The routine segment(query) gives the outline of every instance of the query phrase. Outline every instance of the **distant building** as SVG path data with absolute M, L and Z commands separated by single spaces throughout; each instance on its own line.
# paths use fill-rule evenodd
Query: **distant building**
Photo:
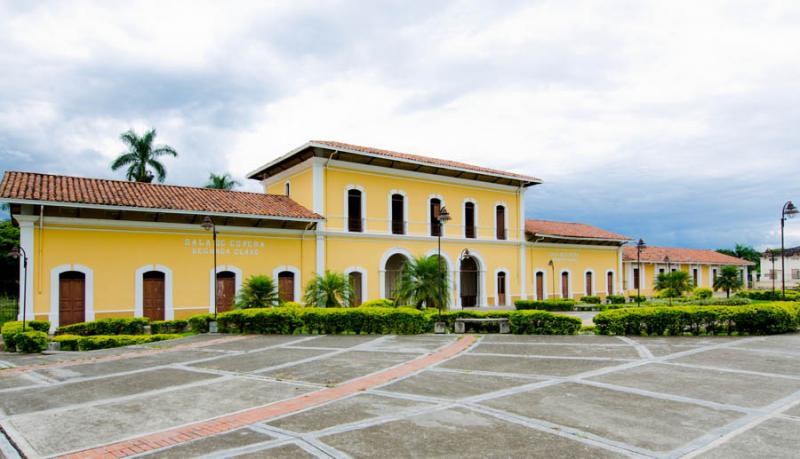
M 767 289 L 771 289 L 774 281 L 775 288 L 780 289 L 782 285 L 781 278 L 785 279 L 785 284 L 787 288 L 795 288 L 800 286 L 800 246 L 785 249 L 784 258 L 785 271 L 781 267 L 781 255 L 779 249 L 774 251 L 774 256 L 768 256 L 762 253 L 761 264 L 761 274 L 760 278 L 756 284 L 756 288 Z

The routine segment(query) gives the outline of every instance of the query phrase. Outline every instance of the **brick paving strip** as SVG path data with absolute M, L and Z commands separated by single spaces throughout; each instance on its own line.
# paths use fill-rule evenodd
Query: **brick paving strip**
M 350 381 L 335 387 L 323 389 L 296 397 L 209 420 L 200 422 L 107 445 L 64 455 L 58 457 L 73 459 L 103 457 L 114 458 L 125 457 L 186 442 L 197 439 L 230 431 L 244 426 L 261 422 L 280 416 L 342 398 L 388 382 L 421 370 L 451 357 L 467 349 L 478 339 L 474 336 L 467 335 L 435 352 L 385 370 Z
M 0 376 L 5 376 L 45 369 L 70 367 L 72 366 L 123 360 L 189 349 L 194 349 L 246 339 L 249 336 L 227 336 L 221 338 L 193 343 L 185 344 L 167 348 L 159 348 L 150 350 L 129 352 L 111 356 L 83 358 L 58 362 L 29 365 L 0 369 Z

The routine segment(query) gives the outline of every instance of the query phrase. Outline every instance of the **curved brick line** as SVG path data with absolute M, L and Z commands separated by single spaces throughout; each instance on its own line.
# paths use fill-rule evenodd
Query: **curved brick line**
M 54 368 L 61 368 L 85 364 L 99 363 L 122 360 L 171 352 L 190 349 L 200 348 L 212 345 L 247 339 L 249 336 L 229 336 L 207 341 L 174 346 L 169 348 L 155 349 L 147 351 L 138 351 L 109 356 L 92 358 L 77 359 L 58 362 L 14 367 L 0 370 L 0 377 L 31 371 Z
M 438 351 L 383 371 L 359 378 L 332 388 L 327 388 L 271 404 L 161 432 L 146 435 L 136 438 L 61 456 L 61 458 L 88 458 L 103 457 L 116 458 L 129 456 L 225 432 L 335 400 L 371 388 L 424 369 L 449 358 L 467 349 L 478 339 L 474 336 L 467 335 Z

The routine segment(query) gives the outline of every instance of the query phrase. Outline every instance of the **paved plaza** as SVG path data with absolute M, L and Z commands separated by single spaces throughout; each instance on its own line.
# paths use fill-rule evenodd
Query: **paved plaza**
M 178 458 L 189 457 L 674 457 L 796 457 L 800 439 L 800 334 L 764 337 L 706 338 L 636 338 L 593 336 L 433 335 L 411 336 L 245 336 L 203 335 L 152 345 L 91 352 L 28 356 L 3 353 L 0 375 L 0 424 L 5 434 L 0 444 L 3 457 L 49 457 L 53 456 Z

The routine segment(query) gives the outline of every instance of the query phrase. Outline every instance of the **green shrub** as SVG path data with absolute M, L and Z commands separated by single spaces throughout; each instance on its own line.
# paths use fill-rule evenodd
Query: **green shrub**
M 59 327 L 56 331 L 56 335 L 63 334 L 72 334 L 84 336 L 101 335 L 136 335 L 144 333 L 144 327 L 149 324 L 149 319 L 145 318 L 109 318 L 95 321 L 78 323 Z
M 645 306 L 710 306 L 716 305 L 723 306 L 739 306 L 751 304 L 753 301 L 746 298 L 734 298 L 723 298 L 695 299 L 687 298 L 666 300 L 664 299 L 652 299 L 646 302 Z
M 628 302 L 632 303 L 636 303 L 637 299 L 642 303 L 646 302 L 647 298 L 643 295 L 639 296 L 635 295 L 629 295 L 628 298 Z
M 112 348 L 133 345 L 162 341 L 172 339 L 181 338 L 181 335 L 173 334 L 155 334 L 153 335 L 101 335 L 83 336 L 78 338 L 78 350 L 83 351 Z
M 155 321 L 150 323 L 151 331 L 154 334 L 167 334 L 165 333 L 174 334 L 183 333 L 188 331 L 189 323 L 187 320 L 171 320 L 167 321 Z
M 515 301 L 515 306 L 517 310 L 534 310 L 557 311 L 572 311 L 576 303 L 574 300 L 568 299 L 548 299 L 546 300 L 519 300 Z
M 713 290 L 709 288 L 700 287 L 693 289 L 692 296 L 696 299 L 710 299 L 713 295 Z
M 60 350 L 65 351 L 78 351 L 78 342 L 82 337 L 78 335 L 66 334 L 59 335 L 52 337 L 51 341 L 60 343 Z
M 305 305 L 297 302 L 293 302 L 289 301 L 290 302 L 283 302 L 277 305 L 277 307 L 281 307 L 300 308 L 305 307 Z
M 538 310 L 504 311 L 477 311 L 461 310 L 459 311 L 447 311 L 442 313 L 442 320 L 446 325 L 447 329 L 452 332 L 454 330 L 455 320 L 459 318 L 508 318 L 512 334 L 549 334 L 566 335 L 578 333 L 582 323 L 579 318 L 563 315 L 554 314 L 550 312 Z M 470 331 L 478 333 L 497 332 L 498 324 L 491 323 L 489 324 L 469 324 Z M 438 320 L 438 312 L 428 312 L 428 332 L 433 331 L 433 323 Z
M 251 275 L 243 284 L 238 294 L 235 307 L 239 309 L 273 307 L 279 303 L 279 298 L 278 289 L 273 279 L 266 275 Z
M 17 350 L 26 353 L 39 353 L 47 348 L 48 338 L 47 333 L 41 331 L 31 330 L 16 335 L 16 344 Z
M 3 324 L 2 328 L 0 328 L 0 334 L 2 334 L 5 350 L 9 352 L 14 352 L 17 347 L 17 337 L 22 334 L 23 328 L 23 321 L 10 321 Z M 50 330 L 50 323 L 47 321 L 32 320 L 25 323 L 25 331 L 38 331 L 46 333 Z
M 601 298 L 597 296 L 584 296 L 580 298 L 580 302 L 590 304 L 600 304 L 601 302 Z
M 626 300 L 624 296 L 625 295 L 608 295 L 606 298 L 607 302 L 611 304 L 624 304 Z
M 383 298 L 381 299 L 376 299 L 367 301 L 361 304 L 360 307 L 381 307 L 392 308 L 396 307 L 394 300 L 388 299 Z
M 742 306 L 687 306 L 626 308 L 602 312 L 593 318 L 599 334 L 622 335 L 644 335 L 721 334 L 771 334 L 782 333 L 794 330 L 798 324 L 798 306 L 774 303 Z
M 201 314 L 199 315 L 193 316 L 188 319 L 189 324 L 190 328 L 193 332 L 202 333 L 209 333 L 209 323 L 214 320 L 214 314 Z
M 747 298 L 752 300 L 773 301 L 782 301 L 781 290 L 776 290 L 773 295 L 772 290 L 749 290 L 745 291 L 740 291 L 735 294 L 736 297 Z M 786 301 L 800 301 L 800 292 L 794 291 L 786 291 Z

